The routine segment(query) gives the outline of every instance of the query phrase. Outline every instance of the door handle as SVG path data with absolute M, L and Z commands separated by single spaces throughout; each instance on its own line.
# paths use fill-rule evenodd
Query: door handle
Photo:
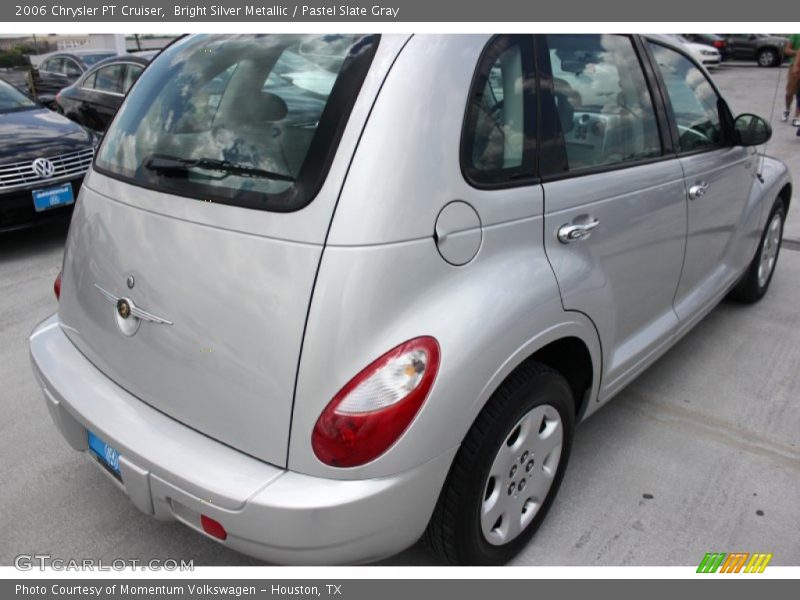
M 571 224 L 564 224 L 558 231 L 557 237 L 559 241 L 566 244 L 576 241 L 587 239 L 591 234 L 599 225 L 599 220 L 595 219 L 587 223 Z
M 696 199 L 702 197 L 706 193 L 709 188 L 709 182 L 702 181 L 690 186 L 688 193 L 691 199 Z

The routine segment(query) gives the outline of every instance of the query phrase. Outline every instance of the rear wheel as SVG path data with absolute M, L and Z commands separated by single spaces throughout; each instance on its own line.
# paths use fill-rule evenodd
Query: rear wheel
M 764 48 L 759 51 L 757 57 L 757 61 L 760 67 L 770 67 L 778 65 L 778 55 L 777 51 L 771 48 Z
M 740 281 L 731 292 L 731 297 L 741 302 L 752 303 L 761 299 L 765 294 L 771 281 L 776 266 L 781 244 L 785 214 L 785 208 L 783 203 L 779 198 L 773 207 L 762 235 L 758 250 L 750 265 Z
M 429 546 L 453 564 L 495 565 L 506 563 L 527 544 L 543 520 L 558 490 L 566 468 L 572 442 L 575 409 L 571 388 L 563 376 L 546 366 L 536 363 L 529 363 L 510 376 L 485 406 L 468 433 L 455 459 L 426 534 Z

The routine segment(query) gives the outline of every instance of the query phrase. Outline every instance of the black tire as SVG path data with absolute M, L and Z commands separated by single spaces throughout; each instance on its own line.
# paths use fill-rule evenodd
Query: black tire
M 553 369 L 535 362 L 528 362 L 510 376 L 494 394 L 474 422 L 457 453 L 425 535 L 425 540 L 431 549 L 452 564 L 469 565 L 504 565 L 528 543 L 544 519 L 557 493 L 568 462 L 574 429 L 575 407 L 572 390 L 565 378 Z M 502 545 L 491 545 L 482 532 L 480 512 L 493 462 L 501 447 L 523 417 L 534 408 L 546 405 L 556 409 L 563 428 L 561 453 L 552 483 L 538 511 L 517 537 Z
M 757 57 L 757 61 L 760 67 L 773 67 L 779 65 L 779 58 L 778 53 L 775 49 L 771 48 L 763 48 L 758 51 Z
M 785 205 L 779 197 L 775 203 L 771 211 L 759 241 L 759 245 L 754 257 L 743 276 L 730 293 L 730 297 L 737 301 L 745 303 L 754 303 L 761 299 L 767 291 L 776 268 L 780 251 L 783 229 L 785 221 Z M 759 269 L 765 249 L 765 240 L 776 216 L 780 217 L 780 238 L 775 253 L 773 266 L 767 278 L 759 283 Z

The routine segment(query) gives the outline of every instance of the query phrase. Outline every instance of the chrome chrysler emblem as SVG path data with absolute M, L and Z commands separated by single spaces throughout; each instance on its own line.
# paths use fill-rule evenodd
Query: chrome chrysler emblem
M 130 316 L 131 312 L 129 303 L 124 299 L 119 299 L 116 304 L 118 313 L 121 318 L 126 319 Z
M 131 336 L 135 334 L 142 320 L 156 324 L 173 325 L 172 321 L 163 318 L 137 307 L 131 299 L 118 297 L 114 295 L 97 284 L 93 285 L 107 301 L 115 306 L 115 316 L 117 325 L 123 334 L 127 336 Z
M 32 164 L 33 171 L 41 178 L 49 178 L 53 176 L 55 172 L 55 166 L 49 159 L 40 157 L 35 159 Z

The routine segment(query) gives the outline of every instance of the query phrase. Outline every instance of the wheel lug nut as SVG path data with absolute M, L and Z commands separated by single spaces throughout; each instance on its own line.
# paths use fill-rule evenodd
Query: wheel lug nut
M 517 469 L 516 465 L 513 465 L 511 468 L 509 475 L 509 478 L 513 478 L 515 476 Z
M 534 460 L 530 460 L 526 465 L 525 470 L 529 473 L 531 472 L 534 466 Z
M 513 481 L 509 486 L 508 489 L 508 495 L 513 495 L 516 486 L 515 485 Z
M 518 487 L 518 491 L 523 491 L 526 485 L 526 481 L 527 480 L 523 479 L 519 482 Z
M 524 451 L 520 458 L 520 464 L 524 464 L 528 457 L 529 456 L 528 451 Z

